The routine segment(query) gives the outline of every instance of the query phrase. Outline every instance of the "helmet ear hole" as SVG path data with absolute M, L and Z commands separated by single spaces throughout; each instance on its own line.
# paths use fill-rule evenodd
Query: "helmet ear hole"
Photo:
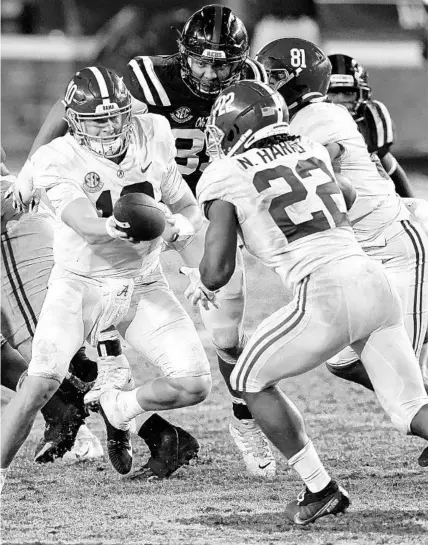
M 239 132 L 239 128 L 234 124 L 231 129 L 227 132 L 226 136 L 226 140 L 229 142 L 233 142 Z

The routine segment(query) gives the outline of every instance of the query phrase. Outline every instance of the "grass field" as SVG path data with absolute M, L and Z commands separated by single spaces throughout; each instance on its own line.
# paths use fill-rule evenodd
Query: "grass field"
M 165 413 L 167 418 L 191 431 L 201 442 L 201 453 L 197 462 L 179 471 L 166 481 L 149 483 L 130 481 L 115 474 L 107 460 L 70 465 L 62 460 L 42 467 L 31 462 L 35 445 L 43 429 L 42 418 L 38 419 L 29 439 L 20 452 L 10 470 L 2 499 L 2 543 L 57 543 L 177 545 L 239 545 L 243 544 L 330 545 L 382 545 L 428 545 L 428 472 L 417 465 L 416 460 L 423 446 L 423 440 L 399 435 L 382 411 L 373 394 L 333 377 L 322 367 L 304 376 L 285 381 L 282 386 L 304 413 L 308 430 L 328 470 L 350 493 L 352 505 L 345 517 L 325 517 L 309 528 L 299 529 L 284 521 L 284 505 L 300 491 L 301 483 L 277 453 L 278 477 L 269 483 L 248 478 L 227 429 L 231 410 L 227 392 L 216 366 L 214 353 L 195 313 L 186 305 L 197 323 L 211 360 L 214 378 L 212 393 L 208 400 L 196 407 Z M 250 330 L 269 313 L 280 306 L 280 285 L 276 277 L 260 267 L 252 258 L 247 258 L 249 288 L 246 324 Z M 173 287 L 181 294 L 187 281 L 176 274 L 178 260 L 169 256 L 165 266 Z M 153 375 L 153 369 L 139 365 L 135 354 L 129 351 L 137 377 L 142 382 Z M 420 196 L 428 197 L 428 177 L 419 173 L 412 176 Z M 147 448 L 137 436 L 134 441 L 136 468 L 147 456 Z M 88 424 L 104 439 L 105 435 L 101 419 L 94 414 Z

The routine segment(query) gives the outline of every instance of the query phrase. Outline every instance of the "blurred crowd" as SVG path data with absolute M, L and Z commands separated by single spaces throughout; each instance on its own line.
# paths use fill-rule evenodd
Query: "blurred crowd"
M 211 2 L 204 2 L 200 0 L 187 0 L 179 2 L 175 0 L 167 0 L 157 3 L 152 0 L 105 0 L 101 3 L 97 0 L 2 0 L 2 33 L 42 34 L 61 33 L 68 36 L 96 35 L 99 41 L 97 62 L 107 63 L 110 67 L 120 70 L 121 65 L 130 58 L 142 52 L 147 55 L 175 53 L 178 34 L 184 23 L 193 12 Z M 287 34 L 301 37 L 316 43 L 320 43 L 317 6 L 315 0 L 270 0 L 266 1 L 252 0 L 218 0 L 214 3 L 224 4 L 233 9 L 246 23 L 254 53 L 267 41 Z

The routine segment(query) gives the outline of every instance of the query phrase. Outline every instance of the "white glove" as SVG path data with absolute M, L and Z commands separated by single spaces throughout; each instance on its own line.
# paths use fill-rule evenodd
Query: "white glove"
M 210 310 L 210 305 L 218 310 L 219 305 L 216 299 L 216 296 L 219 290 L 213 291 L 210 290 L 203 285 L 200 278 L 200 273 L 198 268 L 182 267 L 180 269 L 180 273 L 185 275 L 190 279 L 190 283 L 183 295 L 190 301 L 193 306 L 197 306 L 199 302 L 205 310 Z
M 10 187 L 5 193 L 5 198 L 12 196 L 12 202 L 13 208 L 19 212 L 37 212 L 37 208 L 39 204 L 41 196 L 41 190 L 27 187 L 23 188 L 16 178 L 14 179 Z M 15 178 L 14 176 L 10 175 L 10 178 Z
M 194 226 L 192 224 L 186 217 L 179 213 L 175 214 L 172 214 L 168 207 L 163 203 L 159 202 L 158 205 L 164 213 L 166 218 L 166 226 L 164 231 L 162 237 L 167 244 L 169 244 L 187 239 L 195 234 Z

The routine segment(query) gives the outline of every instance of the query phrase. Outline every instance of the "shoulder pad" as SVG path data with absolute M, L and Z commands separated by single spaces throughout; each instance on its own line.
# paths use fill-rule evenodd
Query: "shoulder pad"
M 156 106 L 160 107 L 171 106 L 171 103 L 160 77 L 160 70 L 165 62 L 165 58 L 161 56 L 139 56 L 132 59 L 127 66 L 126 83 L 131 93 L 135 98 L 152 106 Z
M 363 115 L 368 127 L 370 134 L 370 138 L 375 149 L 378 150 L 392 145 L 394 141 L 394 126 L 389 112 L 385 105 L 379 101 L 375 100 L 366 102 Z
M 256 81 L 260 81 L 268 84 L 269 82 L 265 68 L 260 62 L 254 59 L 248 57 L 245 61 L 245 79 L 255 80 Z

